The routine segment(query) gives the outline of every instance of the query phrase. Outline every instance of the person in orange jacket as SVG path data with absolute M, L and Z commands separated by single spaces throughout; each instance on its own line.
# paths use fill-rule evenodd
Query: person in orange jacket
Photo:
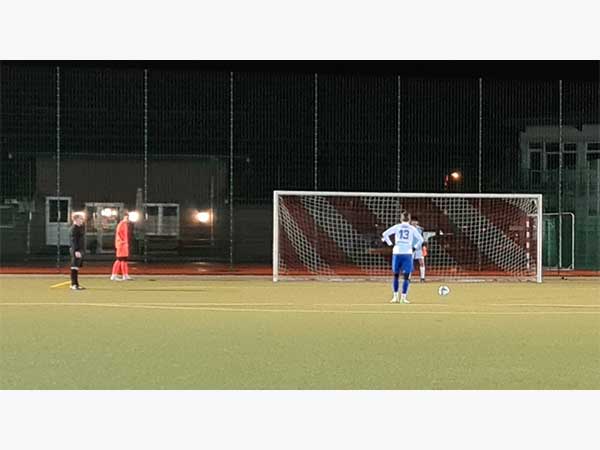
M 112 269 L 111 280 L 116 281 L 120 280 L 118 277 L 120 271 L 122 274 L 122 280 L 131 280 L 131 277 L 129 277 L 127 260 L 129 256 L 129 216 L 128 212 L 125 212 L 123 218 L 117 226 L 115 233 L 115 240 L 116 256 L 117 258 L 113 265 Z

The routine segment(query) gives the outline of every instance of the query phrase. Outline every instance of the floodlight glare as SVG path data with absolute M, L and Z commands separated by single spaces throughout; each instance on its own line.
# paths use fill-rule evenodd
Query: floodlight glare
M 454 171 L 456 172 L 452 172 L 450 175 L 453 180 L 458 181 L 461 177 L 461 176 L 460 172 Z
M 195 217 L 198 222 L 204 223 L 208 223 L 210 220 L 210 213 L 207 211 L 201 211 L 203 212 L 198 212 Z
M 140 216 L 139 212 L 135 211 L 131 211 L 130 213 L 129 211 L 129 221 L 136 223 L 140 218 Z

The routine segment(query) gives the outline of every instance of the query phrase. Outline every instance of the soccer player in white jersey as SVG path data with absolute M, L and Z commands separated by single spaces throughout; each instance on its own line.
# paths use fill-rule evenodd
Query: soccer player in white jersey
M 413 269 L 413 255 L 414 249 L 420 249 L 423 242 L 423 238 L 416 228 L 409 223 L 410 217 L 408 213 L 403 212 L 401 216 L 401 223 L 393 226 L 384 231 L 382 235 L 382 240 L 386 242 L 389 246 L 393 246 L 392 268 L 393 276 L 393 297 L 390 303 L 410 303 L 407 298 L 407 294 L 410 282 L 409 279 Z M 399 277 L 401 271 L 404 279 L 402 286 L 402 291 L 400 299 L 398 297 Z M 393 234 L 395 238 L 393 244 L 390 238 Z
M 420 248 L 417 248 L 414 253 L 414 260 L 419 261 L 420 282 L 425 282 L 425 259 L 424 259 L 427 254 L 427 248 L 423 233 L 425 228 L 419 226 L 419 222 L 417 217 L 413 216 L 411 221 L 411 225 L 415 227 L 419 233 L 423 238 L 423 242 Z

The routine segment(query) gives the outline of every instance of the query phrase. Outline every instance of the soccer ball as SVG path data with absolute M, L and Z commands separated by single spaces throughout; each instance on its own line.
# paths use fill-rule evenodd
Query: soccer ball
M 444 286 L 440 286 L 438 290 L 438 294 L 441 296 L 445 296 L 449 295 L 450 291 L 450 289 L 448 286 L 442 285 Z

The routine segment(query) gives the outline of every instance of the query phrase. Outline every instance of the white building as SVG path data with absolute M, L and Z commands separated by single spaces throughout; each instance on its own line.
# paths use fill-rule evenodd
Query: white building
M 581 130 L 569 126 L 560 128 L 556 126 L 533 126 L 520 133 L 521 162 L 523 187 L 529 191 L 544 194 L 544 213 L 554 213 L 558 211 L 559 177 L 562 177 L 562 200 L 561 211 L 575 214 L 575 268 L 600 268 L 600 124 L 583 125 Z M 562 138 L 562 154 L 559 144 Z

